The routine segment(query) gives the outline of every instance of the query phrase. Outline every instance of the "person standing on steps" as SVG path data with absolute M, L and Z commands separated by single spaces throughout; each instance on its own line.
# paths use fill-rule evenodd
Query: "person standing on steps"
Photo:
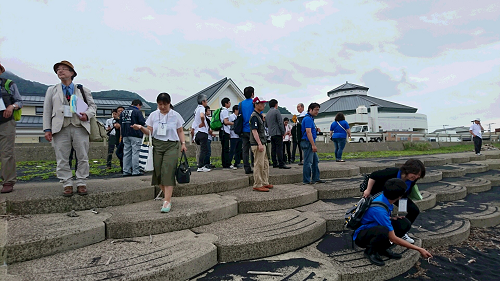
M 482 132 L 484 132 L 484 128 L 482 126 L 480 122 L 480 118 L 477 118 L 472 121 L 472 125 L 470 126 L 469 131 L 473 137 L 474 147 L 476 156 L 477 155 L 481 155 L 482 137 Z
M 16 122 L 13 117 L 14 111 L 23 107 L 22 98 L 16 84 L 10 80 L 6 79 L 0 78 L 1 82 L 0 88 L 1 92 L 0 101 L 0 147 L 1 175 L 3 182 L 1 193 L 9 193 L 13 191 L 13 188 L 16 182 L 16 162 L 14 153 L 16 133 Z M 5 68 L 0 64 L 0 75 L 5 72 Z
M 346 162 L 342 158 L 343 151 L 345 147 L 347 139 L 351 137 L 351 133 L 349 125 L 345 120 L 345 115 L 341 112 L 336 114 L 335 121 L 331 123 L 330 130 L 331 138 L 335 146 L 335 150 L 336 162 Z
M 219 133 L 222 148 L 221 155 L 222 165 L 223 169 L 230 169 L 231 164 L 230 151 L 230 128 L 233 122 L 229 121 L 229 112 L 228 107 L 230 109 L 231 103 L 229 98 L 226 97 L 221 100 L 222 109 L 219 116 L 222 122 L 222 127 Z
M 297 106 L 297 110 L 299 114 L 296 118 L 294 128 L 292 128 L 292 155 L 293 163 L 295 160 L 296 154 L 296 150 L 298 147 L 299 155 L 299 165 L 303 165 L 303 152 L 301 147 L 300 144 L 302 137 L 301 123 L 307 112 L 304 111 L 304 104 L 300 102 Z
M 305 116 L 302 121 L 301 128 L 302 134 L 301 147 L 303 151 L 304 155 L 303 174 L 303 184 L 325 183 L 320 178 L 319 163 L 319 159 L 317 153 L 317 148 L 315 142 L 317 135 L 317 129 L 314 122 L 314 117 L 318 115 L 320 107 L 319 103 L 311 103 L 308 108 L 308 112 Z
M 77 75 L 72 64 L 68 61 L 61 61 L 53 66 L 54 70 L 61 82 L 61 83 L 48 87 L 45 96 L 43 110 L 43 128 L 45 135 L 45 139 L 51 143 L 54 148 L 57 162 L 56 173 L 63 185 L 64 190 L 62 195 L 69 197 L 73 195 L 73 175 L 69 163 L 69 158 L 72 146 L 75 149 L 78 160 L 78 167 L 76 171 L 76 177 L 77 193 L 80 195 L 87 195 L 86 180 L 89 175 L 89 167 L 88 156 L 89 146 L 90 124 L 89 120 L 96 115 L 96 105 L 92 97 L 90 90 L 80 85 L 76 86 L 72 81 Z M 77 112 L 75 113 L 71 111 L 70 102 L 73 95 L 80 99 L 86 100 L 88 107 L 84 112 Z M 85 99 L 81 95 L 85 94 Z
M 270 109 L 266 115 L 266 122 L 268 126 L 272 146 L 271 149 L 271 155 L 273 163 L 273 168 L 290 169 L 290 167 L 286 166 L 283 155 L 283 137 L 285 134 L 285 129 L 280 111 L 278 109 L 278 101 L 275 99 L 271 99 L 269 102 Z
M 206 113 L 207 99 L 206 95 L 200 94 L 202 95 L 198 95 L 197 100 L 198 105 L 195 111 L 194 116 L 194 120 L 192 126 L 194 129 L 194 137 L 196 144 L 200 146 L 200 151 L 198 159 L 198 172 L 210 172 L 209 163 L 206 162 L 206 158 L 208 154 L 208 142 L 209 126 L 206 119 Z
M 187 152 L 183 130 L 184 121 L 180 114 L 174 110 L 171 104 L 171 96 L 167 93 L 160 93 L 157 97 L 157 103 L 158 109 L 150 114 L 145 123 L 147 127 L 137 124 L 132 125 L 133 130 L 140 130 L 145 134 L 152 133 L 153 155 L 153 163 L 154 167 L 151 185 L 155 186 L 159 185 L 164 195 L 164 201 L 161 210 L 162 214 L 170 211 L 172 206 L 171 201 L 174 186 L 176 186 L 175 173 L 178 161 L 179 151 Z
M 253 163 L 251 152 L 250 138 L 251 136 L 250 122 L 250 117 L 254 110 L 253 100 L 254 96 L 254 87 L 249 86 L 244 89 L 244 95 L 246 99 L 240 103 L 239 111 L 242 115 L 243 119 L 243 127 L 241 136 L 242 144 L 242 153 L 243 163 L 245 174 L 253 174 L 250 162 Z
M 231 165 L 230 168 L 235 170 L 238 169 L 242 156 L 242 144 L 241 139 L 234 131 L 234 126 L 230 126 L 230 162 L 231 160 L 232 162 L 234 158 L 234 164 Z M 228 120 L 234 124 L 235 119 L 236 120 L 239 113 L 238 105 L 234 105 L 232 109 L 233 111 L 234 112 L 230 115 Z
M 143 126 L 145 125 L 145 118 L 140 110 L 143 104 L 141 100 L 135 99 L 129 107 L 120 114 L 120 124 L 122 139 L 124 145 L 123 152 L 123 176 L 139 176 L 144 174 L 140 171 L 139 160 L 139 153 L 142 143 L 143 132 L 135 130 L 131 127 L 136 124 Z
M 111 169 L 111 163 L 113 154 L 118 142 L 117 143 L 117 138 L 119 138 L 119 134 L 117 137 L 116 130 L 114 124 L 118 118 L 117 117 L 117 109 L 113 109 L 112 112 L 112 117 L 106 120 L 106 122 L 105 126 L 107 131 L 108 137 L 108 148 L 107 165 L 106 169 Z
M 420 212 L 418 207 L 409 197 L 415 187 L 416 182 L 420 179 L 425 177 L 426 170 L 424 165 L 419 159 L 409 159 L 399 168 L 388 168 L 376 171 L 370 174 L 366 190 L 363 193 L 363 197 L 367 198 L 368 196 L 372 196 L 384 190 L 384 185 L 389 179 L 396 178 L 401 179 L 405 182 L 406 186 L 405 192 L 402 196 L 403 199 L 407 200 L 407 213 L 405 217 L 413 224 Z M 414 240 L 406 233 L 402 238 L 410 243 L 414 243 Z M 395 204 L 399 206 L 399 200 Z
M 289 120 L 286 116 L 283 120 L 284 125 L 285 129 L 285 134 L 283 137 L 283 151 L 284 159 L 285 163 L 291 164 L 292 162 L 291 149 L 291 133 L 292 127 L 289 123 Z
M 255 97 L 253 100 L 254 110 L 251 116 L 250 121 L 251 134 L 250 137 L 250 143 L 254 157 L 254 172 L 253 170 L 254 181 L 253 190 L 263 192 L 267 192 L 274 187 L 269 182 L 269 162 L 266 156 L 266 150 L 265 146 L 266 140 L 263 117 L 261 113 L 264 109 L 266 101 Z
M 117 119 L 115 119 L 114 126 L 116 133 L 117 138 L 116 140 L 117 144 L 116 153 L 115 153 L 118 159 L 119 159 L 120 165 L 121 170 L 123 171 L 123 143 L 121 135 L 120 118 L 121 113 L 126 109 L 122 106 L 119 106 L 116 108 L 117 112 Z
M 393 209 L 393 204 L 403 197 L 407 188 L 405 182 L 400 179 L 394 178 L 387 180 L 384 184 L 384 191 L 374 198 L 372 202 L 382 202 L 388 207 L 388 211 L 382 206 L 373 206 L 368 208 L 361 221 L 361 226 L 354 231 L 353 238 L 354 242 L 360 247 L 365 249 L 364 253 L 371 263 L 378 266 L 384 266 L 385 262 L 381 259 L 380 254 L 391 259 L 400 259 L 403 255 L 393 252 L 390 248 L 392 243 L 411 249 L 419 251 L 423 258 L 429 258 L 433 256 L 425 249 L 414 245 L 401 238 L 410 230 L 412 224 L 406 217 L 391 217 L 391 213 Z

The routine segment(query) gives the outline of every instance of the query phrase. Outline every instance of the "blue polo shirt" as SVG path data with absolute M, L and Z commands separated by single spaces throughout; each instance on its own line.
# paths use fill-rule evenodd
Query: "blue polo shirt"
M 411 187 L 411 184 L 414 182 L 410 180 L 406 180 L 405 183 L 407 187 L 406 191 L 404 192 L 407 193 L 408 193 Z M 398 171 L 397 178 L 400 179 L 401 179 L 401 171 Z
M 308 140 L 306 130 L 306 128 L 311 128 L 311 131 L 314 142 L 315 141 L 317 136 L 316 127 L 315 125 L 313 116 L 311 116 L 308 112 L 305 117 L 303 119 L 301 123 L 301 127 L 302 137 L 303 140 Z
M 362 225 L 355 231 L 353 236 L 353 240 L 355 240 L 358 234 L 361 230 L 370 228 L 375 226 L 379 226 L 379 225 L 387 227 L 390 232 L 394 230 L 390 219 L 390 215 L 393 209 L 393 206 L 383 194 L 382 194 L 374 198 L 372 202 L 376 202 L 376 201 L 385 203 L 389 209 L 388 213 L 385 208 L 381 206 L 374 206 L 369 208 L 366 212 L 361 221 Z
M 343 121 L 335 121 L 331 124 L 330 129 L 333 133 L 331 137 L 332 138 L 347 138 L 347 134 L 346 130 L 350 128 L 348 124 L 345 120 L 341 120 Z
M 239 111 L 242 115 L 243 119 L 243 132 L 247 132 L 250 133 L 250 117 L 254 109 L 252 97 L 241 102 L 239 107 Z

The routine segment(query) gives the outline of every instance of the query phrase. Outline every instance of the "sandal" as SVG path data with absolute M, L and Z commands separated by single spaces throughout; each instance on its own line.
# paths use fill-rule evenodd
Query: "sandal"
M 66 186 L 64 187 L 63 196 L 68 197 L 74 196 L 73 195 L 73 186 Z
M 77 194 L 79 194 L 81 196 L 89 194 L 87 192 L 86 186 L 78 186 L 77 189 Z

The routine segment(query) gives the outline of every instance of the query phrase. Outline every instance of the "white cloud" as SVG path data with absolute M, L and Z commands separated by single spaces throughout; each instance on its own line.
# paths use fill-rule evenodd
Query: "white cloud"
M 280 28 L 284 28 L 286 23 L 292 19 L 292 15 L 291 14 L 287 14 L 281 13 L 277 15 L 271 15 L 272 23 L 275 26 Z
M 325 0 L 319 0 L 317 1 L 312 1 L 305 4 L 305 7 L 310 10 L 313 11 L 315 11 L 320 7 L 324 6 L 328 4 Z
M 430 16 L 429 18 L 426 16 L 421 16 L 420 19 L 424 22 L 436 24 L 447 25 L 449 21 L 459 18 L 456 11 L 450 11 L 446 12 L 440 13 L 435 13 Z
M 154 16 L 150 15 L 143 17 L 143 19 L 148 20 L 153 20 L 156 18 Z

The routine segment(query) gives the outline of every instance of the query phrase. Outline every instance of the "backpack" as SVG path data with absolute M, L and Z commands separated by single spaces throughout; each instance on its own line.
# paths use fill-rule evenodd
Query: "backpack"
M 371 174 L 365 174 L 364 177 L 363 181 L 360 185 L 360 192 L 364 193 L 363 192 L 367 189 L 368 182 Z
M 239 110 L 237 118 L 234 120 L 234 124 L 233 127 L 234 133 L 240 136 L 243 132 L 243 119 L 241 101 L 239 105 Z
M 1 79 L 1 87 L 5 89 L 8 94 L 11 95 L 11 99 L 12 103 L 14 102 L 10 87 L 13 82 L 12 80 L 8 79 Z M 13 111 L 13 112 L 12 116 L 15 121 L 20 121 L 22 113 L 22 109 L 20 108 L 18 109 Z
M 389 213 L 389 207 L 385 203 L 377 201 L 373 203 L 373 199 L 382 194 L 381 192 L 367 198 L 361 198 L 358 203 L 353 206 L 354 207 L 349 208 L 345 214 L 345 221 L 344 225 L 346 229 L 347 228 L 354 230 L 358 229 L 362 225 L 361 222 L 364 215 L 369 208 L 375 206 L 380 206 L 385 208 Z
M 220 115 L 221 111 L 222 108 L 218 108 L 213 114 L 213 115 L 212 119 L 210 123 L 210 128 L 213 130 L 219 130 L 221 129 L 223 125 L 220 119 Z

